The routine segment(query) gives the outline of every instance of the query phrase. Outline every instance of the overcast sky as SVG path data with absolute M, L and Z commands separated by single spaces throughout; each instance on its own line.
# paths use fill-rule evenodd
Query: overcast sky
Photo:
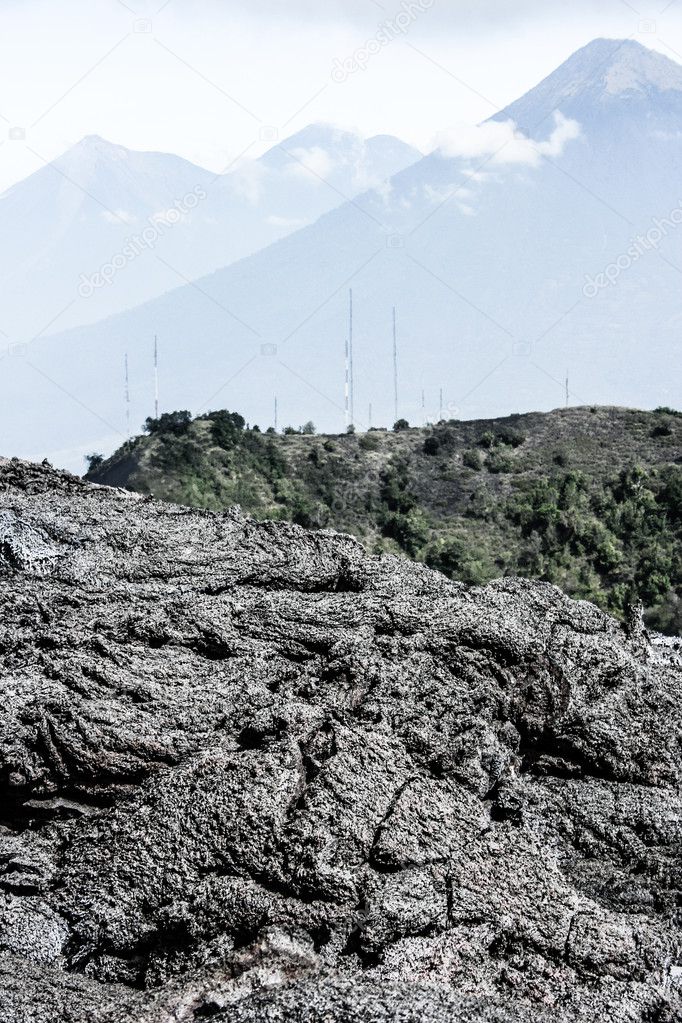
M 437 133 L 459 122 L 479 122 L 538 82 L 575 50 L 597 36 L 632 37 L 682 62 L 682 0 L 593 0 L 309 0 L 27 0 L 0 0 L 0 192 L 91 133 L 130 147 L 174 152 L 211 169 L 222 170 L 244 152 L 252 158 L 267 148 L 275 132 L 284 137 L 315 120 L 359 128 L 364 134 L 393 133 L 427 151 Z

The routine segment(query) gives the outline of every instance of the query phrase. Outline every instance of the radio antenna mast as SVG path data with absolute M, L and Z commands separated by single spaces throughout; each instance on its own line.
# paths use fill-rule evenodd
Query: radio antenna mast
M 345 371 L 344 394 L 345 425 L 347 430 L 350 424 L 350 346 L 348 338 L 346 336 L 345 345 Z
M 158 339 L 156 334 L 154 340 L 154 382 L 155 404 L 155 419 L 159 419 L 159 390 L 158 367 Z
M 354 411 L 354 349 L 353 326 L 353 292 L 351 288 L 349 294 L 349 364 L 350 386 L 350 424 L 354 425 L 355 420 Z
M 125 393 L 126 415 L 126 423 L 127 439 L 130 440 L 131 435 L 130 424 L 131 420 L 130 413 L 130 399 L 129 376 L 129 369 L 128 354 L 126 351 L 125 356 Z
M 398 390 L 398 358 L 397 335 L 397 319 L 396 308 L 394 305 L 393 310 L 393 363 L 394 385 L 394 413 L 395 417 L 394 421 L 397 422 L 399 417 L 398 414 L 399 399 Z
M 570 403 L 569 378 L 569 373 L 568 368 L 566 372 L 565 389 L 565 394 L 566 408 L 568 408 Z
M 276 433 L 278 430 L 278 398 L 275 394 L 274 401 L 274 427 Z

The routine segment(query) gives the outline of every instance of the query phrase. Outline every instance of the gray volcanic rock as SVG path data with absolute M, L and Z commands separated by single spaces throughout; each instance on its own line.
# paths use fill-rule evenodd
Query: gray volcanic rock
M 631 636 L 589 604 L 573 603 L 551 586 L 509 580 L 473 590 L 400 560 L 371 558 L 349 537 L 166 506 L 41 467 L 0 462 L 0 649 L 3 695 L 0 725 L 0 1020 L 6 1023 L 181 1023 L 209 1018 L 228 1023 L 417 1023 L 593 1020 L 666 1023 L 682 1018 L 682 817 L 681 776 L 682 652 L 675 644 L 651 643 L 633 621 Z

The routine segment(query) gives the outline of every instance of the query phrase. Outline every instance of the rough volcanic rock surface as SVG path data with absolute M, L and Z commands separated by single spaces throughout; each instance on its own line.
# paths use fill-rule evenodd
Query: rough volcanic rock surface
M 664 1023 L 682 1019 L 682 756 L 682 656 L 675 644 L 653 645 L 633 626 L 629 635 L 590 605 L 571 602 L 552 587 L 511 581 L 471 590 L 401 560 L 369 558 L 351 538 L 166 506 L 15 461 L 0 463 L 0 1019 L 5 1023 L 178 1023 L 209 1018 L 227 1023 L 445 1023 L 449 1021 L 616 1021 Z

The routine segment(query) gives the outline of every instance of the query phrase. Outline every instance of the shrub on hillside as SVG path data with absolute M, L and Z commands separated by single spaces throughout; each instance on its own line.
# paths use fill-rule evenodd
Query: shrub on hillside
M 172 435 L 179 436 L 187 432 L 192 421 L 192 416 L 190 412 L 185 410 L 168 413 L 163 413 L 159 418 L 147 417 L 143 428 L 146 433 L 152 436 L 157 435 Z
M 379 450 L 381 447 L 381 439 L 375 434 L 370 434 L 368 433 L 361 436 L 359 442 L 359 447 L 366 452 L 371 452 Z
M 499 443 L 513 448 L 517 448 L 521 446 L 525 443 L 527 438 L 522 432 L 510 427 L 502 427 L 497 429 L 495 436 Z
M 523 445 L 527 439 L 525 435 L 518 431 L 510 427 L 500 427 L 494 431 L 489 429 L 483 433 L 478 442 L 479 446 L 487 450 L 492 450 L 500 446 L 505 446 L 517 448 Z
M 410 488 L 409 463 L 406 459 L 396 458 L 391 461 L 380 477 L 380 490 L 379 494 L 382 505 L 379 515 L 379 524 L 384 535 L 395 540 L 413 558 L 428 538 L 428 530 L 425 517 L 418 507 L 418 501 Z
M 389 512 L 395 512 L 406 514 L 413 510 L 417 505 L 417 499 L 410 491 L 409 464 L 406 459 L 394 458 L 380 475 L 380 498 Z
M 462 460 L 465 467 L 479 472 L 484 464 L 479 451 L 472 449 L 464 452 Z
M 674 591 L 670 590 L 659 605 L 648 612 L 646 616 L 646 623 L 649 628 L 669 636 L 682 636 L 682 597 Z
M 415 557 L 428 538 L 428 527 L 425 519 L 421 511 L 414 509 L 407 513 L 397 512 L 391 512 L 383 514 L 381 522 L 383 535 L 395 540 L 410 557 Z
M 514 471 L 514 461 L 507 453 L 500 451 L 493 451 L 488 458 L 486 464 L 488 471 L 494 474 L 506 474 Z
M 246 424 L 245 420 L 240 414 L 223 410 L 207 413 L 202 419 L 208 421 L 212 424 L 212 435 L 215 443 L 226 450 L 231 450 L 239 441 Z
M 428 548 L 425 557 L 426 564 L 431 568 L 441 572 L 449 578 L 467 583 L 469 585 L 479 585 L 489 580 L 493 574 L 492 566 L 486 568 L 484 555 L 469 540 L 465 540 L 459 537 L 454 537 L 439 541 Z

